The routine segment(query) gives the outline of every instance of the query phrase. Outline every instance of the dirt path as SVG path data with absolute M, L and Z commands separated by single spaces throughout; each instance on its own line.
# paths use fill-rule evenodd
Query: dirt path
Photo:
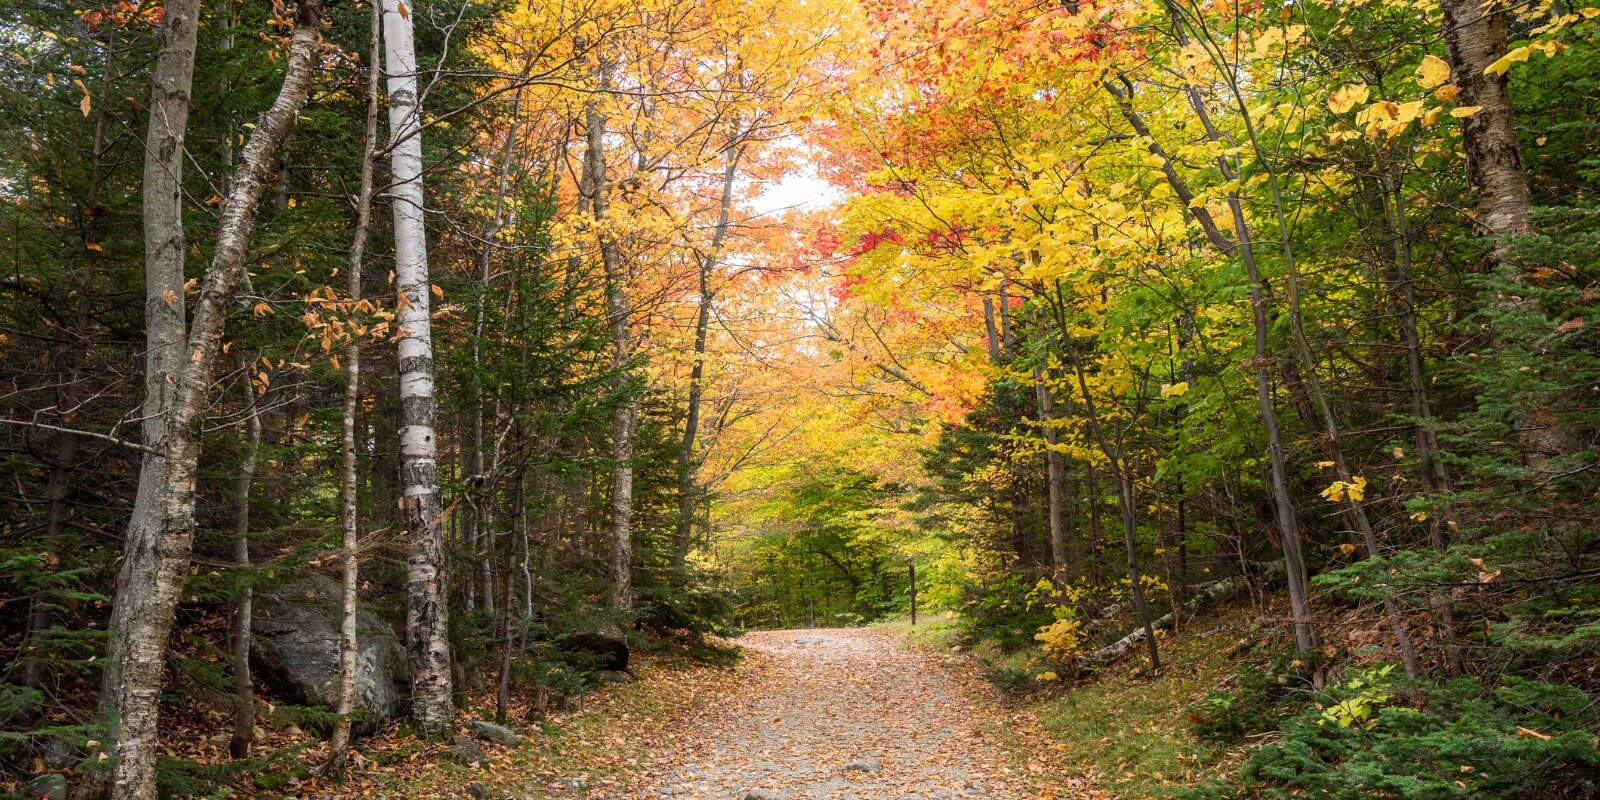
M 1016 800 L 1025 793 L 998 745 L 985 734 L 984 713 L 963 688 L 927 654 L 896 647 L 886 634 L 861 630 L 754 632 L 738 641 L 749 653 L 738 669 L 740 680 L 725 696 L 705 705 L 681 730 L 679 741 L 658 743 L 654 769 L 640 776 L 630 797 L 640 800 L 688 799 L 743 800 L 749 795 L 786 800 Z

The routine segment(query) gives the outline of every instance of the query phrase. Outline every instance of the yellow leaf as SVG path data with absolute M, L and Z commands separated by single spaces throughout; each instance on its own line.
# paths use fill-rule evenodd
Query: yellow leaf
M 1451 72 L 1449 65 L 1443 60 L 1430 54 L 1424 57 L 1416 72 L 1419 85 L 1425 89 L 1431 89 L 1442 84 L 1448 80 Z
M 402 18 L 409 20 L 409 10 L 404 2 L 397 2 L 397 11 Z
M 1481 106 L 1461 106 L 1451 110 L 1451 116 L 1460 119 L 1470 117 L 1477 113 L 1481 110 Z
M 1345 113 L 1358 104 L 1365 103 L 1370 95 L 1370 89 L 1364 84 L 1351 84 L 1336 90 L 1328 102 L 1329 109 L 1335 113 L 1340 114 Z
M 93 242 L 89 242 L 85 244 L 85 249 L 95 252 L 103 252 L 103 247 L 99 243 Z
M 1398 104 L 1397 109 L 1396 121 L 1399 125 L 1403 126 L 1416 119 L 1420 116 L 1423 110 L 1424 100 L 1417 100 L 1415 101 Z
M 1161 388 L 1161 397 L 1165 398 L 1172 397 L 1182 397 L 1188 392 L 1189 388 L 1188 382 L 1185 381 L 1172 384 L 1163 384 Z
M 1453 102 L 1460 91 L 1460 87 L 1454 84 L 1446 84 L 1436 89 L 1433 93 L 1434 97 L 1446 102 Z
M 1595 8 L 1592 7 L 1588 8 L 1579 9 L 1579 13 L 1586 19 L 1591 19 L 1597 16 L 1600 16 L 1600 8 Z
M 91 112 L 91 99 L 89 95 L 85 94 L 80 100 L 79 106 L 83 116 L 87 117 Z
M 430 288 L 434 297 L 442 300 L 444 296 L 442 288 L 439 285 L 435 284 Z
M 1335 466 L 1335 462 L 1323 460 L 1315 463 L 1318 468 L 1329 468 Z
M 1361 476 L 1354 476 L 1350 484 L 1348 484 L 1348 492 L 1351 499 L 1358 502 L 1364 500 L 1364 490 L 1368 480 Z
M 1430 516 L 1425 512 L 1415 512 L 1409 515 L 1409 518 L 1414 521 L 1426 521 Z
M 1343 553 L 1348 555 L 1356 551 L 1356 546 L 1346 543 L 1339 545 L 1339 550 Z
M 1059 676 L 1054 671 L 1050 671 L 1039 674 L 1035 679 L 1042 682 L 1050 682 L 1059 680 Z

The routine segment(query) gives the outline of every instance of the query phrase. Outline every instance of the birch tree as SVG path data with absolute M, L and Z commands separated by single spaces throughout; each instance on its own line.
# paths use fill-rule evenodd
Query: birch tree
M 408 535 L 406 641 L 412 676 L 412 714 L 421 731 L 427 736 L 442 736 L 453 724 L 448 620 L 444 569 L 442 510 L 436 460 L 437 453 L 435 375 L 430 309 L 432 287 L 427 254 L 423 182 L 422 119 L 411 10 L 403 0 L 385 0 L 383 7 L 390 136 L 391 195 L 395 238 L 396 317 L 399 384 L 401 478 L 398 497 Z
M 153 490 L 158 496 L 148 519 L 131 520 L 113 618 L 115 625 L 111 650 L 120 667 L 115 692 L 118 727 L 112 796 L 117 800 L 144 800 L 156 797 L 157 718 L 167 638 L 189 564 L 195 524 L 195 496 L 201 444 L 200 431 L 230 304 L 249 279 L 244 265 L 256 209 L 269 172 L 308 95 L 321 37 L 321 4 L 315 0 L 303 0 L 297 5 L 284 80 L 274 104 L 260 117 L 247 142 L 223 208 L 214 256 L 207 270 L 181 360 L 162 438 L 153 444 L 166 461 L 166 472 Z

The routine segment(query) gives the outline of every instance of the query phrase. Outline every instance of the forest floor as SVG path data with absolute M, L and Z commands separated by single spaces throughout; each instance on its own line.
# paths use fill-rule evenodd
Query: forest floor
M 647 664 L 635 682 L 600 690 L 582 709 L 552 721 L 547 734 L 518 749 L 489 748 L 491 762 L 475 769 L 428 761 L 406 777 L 360 791 L 361 796 L 458 797 L 469 791 L 482 797 L 611 800 L 739 800 L 752 796 L 777 800 L 1085 800 L 1101 796 L 1068 775 L 1064 752 L 1052 746 L 1031 712 L 1007 704 L 967 661 L 909 645 L 892 631 L 867 629 L 755 632 L 737 640 L 745 654 L 735 666 L 722 668 L 678 662 Z

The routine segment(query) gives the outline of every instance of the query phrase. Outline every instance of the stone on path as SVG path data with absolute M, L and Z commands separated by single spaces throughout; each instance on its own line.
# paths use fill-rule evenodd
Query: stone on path
M 787 800 L 782 796 L 775 792 L 760 789 L 747 791 L 742 800 Z
M 483 720 L 473 720 L 464 724 L 473 737 L 501 746 L 516 747 L 522 744 L 522 737 L 508 728 Z
M 873 774 L 881 772 L 881 768 L 875 760 L 866 759 L 849 762 L 840 769 L 847 771 L 856 771 Z

